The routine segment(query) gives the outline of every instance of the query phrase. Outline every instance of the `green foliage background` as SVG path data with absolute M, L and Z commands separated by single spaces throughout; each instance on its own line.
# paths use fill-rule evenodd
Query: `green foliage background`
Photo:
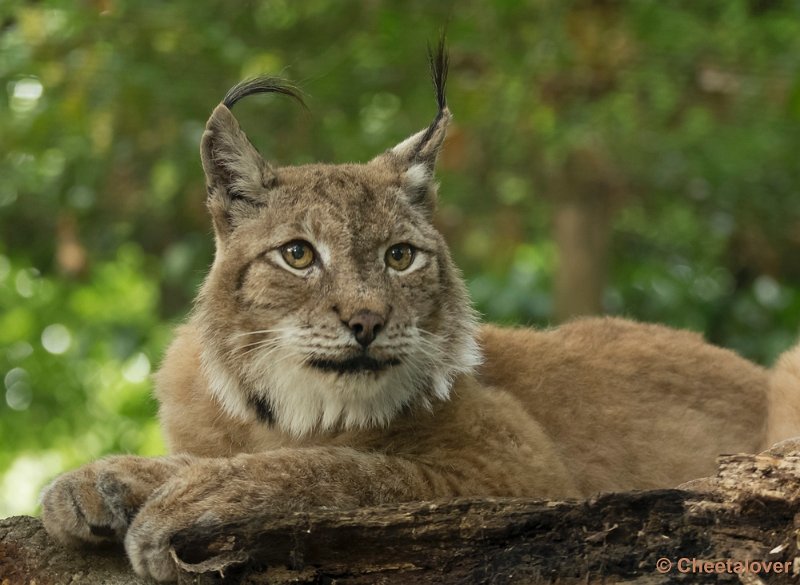
M 575 153 L 586 153 L 625 186 L 614 220 L 611 262 L 604 301 L 607 312 L 702 330 L 709 339 L 766 364 L 795 340 L 800 322 L 800 3 L 780 0 L 589 1 L 565 0 L 425 2 L 289 0 L 143 2 L 130 0 L 5 0 L 0 9 L 0 370 L 0 515 L 34 511 L 37 490 L 56 472 L 110 452 L 162 453 L 148 378 L 170 338 L 170 328 L 184 317 L 213 252 L 198 151 L 199 138 L 208 114 L 230 85 L 248 75 L 275 71 L 298 81 L 308 94 L 311 115 L 276 97 L 253 99 L 237 107 L 237 116 L 261 151 L 279 163 L 364 161 L 428 124 L 436 110 L 425 66 L 425 46 L 446 22 L 452 56 L 449 101 L 456 117 L 441 164 L 440 224 L 469 283 L 476 304 L 489 320 L 545 325 L 551 321 L 553 276 L 559 256 L 551 236 L 555 184 L 571 184 L 582 169 L 569 163 Z

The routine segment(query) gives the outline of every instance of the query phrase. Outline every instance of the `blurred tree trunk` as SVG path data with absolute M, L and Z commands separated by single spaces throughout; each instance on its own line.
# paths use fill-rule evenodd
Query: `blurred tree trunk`
M 578 316 L 603 313 L 603 296 L 609 269 L 609 254 L 612 224 L 615 213 L 624 192 L 623 182 L 612 164 L 596 150 L 581 150 L 573 152 L 557 177 L 552 181 L 551 194 L 555 203 L 553 230 L 553 237 L 557 248 L 558 262 L 554 287 L 554 320 L 562 322 Z
M 589 131 L 582 134 L 562 164 L 551 170 L 551 176 L 546 179 L 554 205 L 553 238 L 557 248 L 558 262 L 555 276 L 553 318 L 557 323 L 579 316 L 603 313 L 603 294 L 608 279 L 612 223 L 625 191 L 624 164 L 615 163 L 607 137 Z M 573 63 L 569 70 L 561 70 L 543 85 L 543 91 L 552 107 L 566 114 L 573 108 L 601 101 L 618 90 L 619 75 L 636 56 L 636 43 L 628 28 L 620 5 L 599 0 L 588 0 L 577 4 L 567 12 L 565 27 Z
M 556 321 L 562 322 L 579 315 L 589 315 L 602 313 L 602 299 L 608 271 L 608 253 L 610 237 L 610 215 L 607 207 L 600 202 L 571 200 L 557 205 L 554 217 L 554 238 L 558 252 L 558 269 L 555 276 L 555 290 L 554 317 Z
M 56 228 L 56 262 L 59 272 L 68 277 L 74 277 L 85 276 L 88 271 L 87 251 L 81 241 L 77 219 L 73 213 L 62 211 L 59 215 Z

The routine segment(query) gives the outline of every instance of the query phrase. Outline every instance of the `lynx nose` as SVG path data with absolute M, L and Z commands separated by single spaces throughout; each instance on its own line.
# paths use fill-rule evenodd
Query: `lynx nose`
M 375 338 L 382 329 L 385 323 L 384 318 L 380 315 L 371 311 L 364 310 L 359 312 L 347 322 L 348 327 L 350 328 L 359 344 L 365 348 L 370 345 Z

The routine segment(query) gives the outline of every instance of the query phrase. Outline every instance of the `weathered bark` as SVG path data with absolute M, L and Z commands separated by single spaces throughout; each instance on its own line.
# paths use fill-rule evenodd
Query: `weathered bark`
M 131 570 L 122 550 L 116 549 L 96 550 L 72 550 L 63 548 L 49 538 L 38 519 L 27 517 L 11 517 L 0 521 L 0 585 L 111 585 L 144 585 L 144 581 L 136 578 Z
M 797 537 L 800 526 L 800 458 L 794 445 L 759 455 L 737 455 L 721 457 L 718 477 L 691 482 L 682 489 L 608 494 L 586 501 L 553 502 L 518 499 L 468 499 L 387 506 L 344 512 L 326 511 L 250 521 L 224 527 L 214 534 L 185 532 L 174 540 L 174 551 L 182 567 L 181 583 L 245 583 L 249 584 L 318 583 L 362 584 L 375 583 L 576 583 L 703 583 L 707 582 L 778 583 L 796 582 L 800 567 Z M 18 517 L 0 521 L 0 585 L 57 584 L 144 583 L 133 577 L 119 550 L 67 552 L 49 540 L 37 519 Z M 763 561 L 759 571 L 738 574 L 744 561 Z M 691 567 L 691 559 L 721 561 L 718 567 Z M 673 563 L 669 572 L 659 573 L 659 558 Z

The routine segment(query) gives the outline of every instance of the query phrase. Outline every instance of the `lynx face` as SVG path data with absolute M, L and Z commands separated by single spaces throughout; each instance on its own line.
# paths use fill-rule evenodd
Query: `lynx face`
M 243 134 L 229 108 L 248 91 L 240 87 L 238 97 L 219 106 L 209 120 L 201 149 L 209 194 L 208 204 L 215 226 L 218 253 L 198 300 L 195 317 L 202 330 L 202 366 L 214 394 L 230 415 L 245 418 L 257 417 L 299 437 L 310 432 L 384 425 L 403 408 L 429 405 L 431 400 L 447 398 L 454 375 L 471 370 L 480 361 L 474 337 L 475 321 L 464 287 L 443 240 L 429 221 L 435 205 L 434 163 L 450 116 L 440 97 L 440 113 L 431 126 L 366 164 L 326 165 L 274 168 L 265 162 Z

